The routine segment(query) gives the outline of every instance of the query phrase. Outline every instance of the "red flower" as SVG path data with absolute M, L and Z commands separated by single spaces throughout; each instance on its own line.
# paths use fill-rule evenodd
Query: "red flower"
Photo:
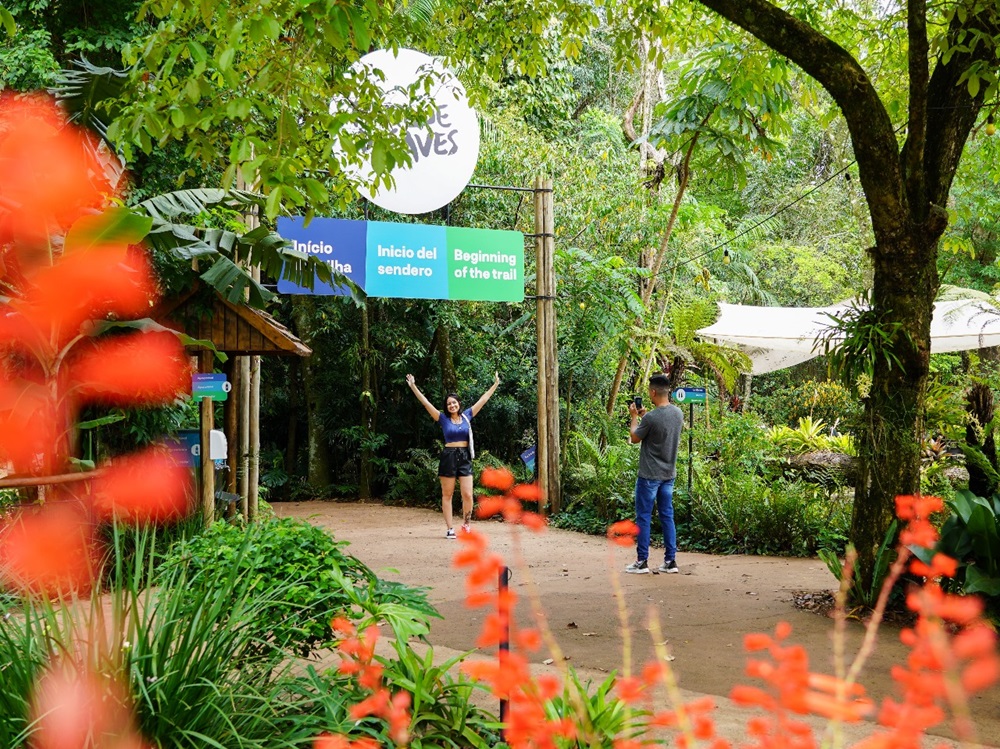
M 152 448 L 142 452 L 118 458 L 94 483 L 94 508 L 98 515 L 105 518 L 115 518 L 138 523 L 154 522 L 159 523 L 175 521 L 187 515 L 191 508 L 191 475 L 189 470 L 177 463 L 172 454 L 163 448 Z
M 505 499 L 500 495 L 495 497 L 480 497 L 475 512 L 476 517 L 480 519 L 484 519 L 492 517 L 502 512 L 505 504 Z
M 537 513 L 531 512 L 523 512 L 520 519 L 522 525 L 529 529 L 537 532 L 545 530 L 547 526 L 547 521 L 545 517 Z
M 503 492 L 509 491 L 514 485 L 515 480 L 513 475 L 507 468 L 495 468 L 487 467 L 482 470 L 480 481 L 483 486 Z
M 105 202 L 112 190 L 97 156 L 96 141 L 83 130 L 66 124 L 62 112 L 50 98 L 41 96 L 21 96 L 5 93 L 0 98 L 0 204 L 9 207 L 0 218 L 0 238 L 18 239 L 28 243 L 46 241 L 56 230 L 68 228 L 76 219 Z
M 87 749 L 91 747 L 115 747 L 119 749 L 141 749 L 148 746 L 141 739 L 135 727 L 124 686 L 107 678 L 88 673 L 81 674 L 67 668 L 52 670 L 42 676 L 35 688 L 32 703 L 32 712 L 36 730 L 32 732 L 31 745 L 36 749 Z
M 529 484 L 519 484 L 513 487 L 511 494 L 513 497 L 522 501 L 538 501 L 543 498 L 540 487 L 534 483 Z
M 542 639 L 540 633 L 535 629 L 525 629 L 518 632 L 516 639 L 519 647 L 524 650 L 531 651 L 536 651 L 542 646 Z
M 0 580 L 16 589 L 50 596 L 79 595 L 89 591 L 95 578 L 98 558 L 93 531 L 77 503 L 69 500 L 62 502 L 52 501 L 43 508 L 19 511 L 0 530 Z
M 614 687 L 615 691 L 620 699 L 627 704 L 633 704 L 639 701 L 642 696 L 644 689 L 644 684 L 638 677 L 622 677 L 617 680 Z
M 620 546 L 631 546 L 639 531 L 638 526 L 632 520 L 623 520 L 613 524 L 608 528 L 607 537 L 614 543 Z
M 169 333 L 145 333 L 100 340 L 74 358 L 69 371 L 71 382 L 80 396 L 116 404 L 160 404 L 169 402 L 190 386 L 189 369 L 183 349 L 176 337 Z

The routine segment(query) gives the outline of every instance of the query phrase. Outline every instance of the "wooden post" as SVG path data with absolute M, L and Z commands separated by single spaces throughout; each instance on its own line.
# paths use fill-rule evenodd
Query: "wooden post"
M 560 460 L 560 418 L 558 392 L 558 367 L 555 308 L 556 284 L 554 270 L 554 217 L 553 180 L 537 177 L 534 184 L 536 251 L 536 327 L 538 374 L 537 419 L 538 441 L 536 458 L 542 501 L 541 511 L 546 514 L 558 512 L 561 502 Z
M 260 355 L 253 355 L 239 359 L 243 365 L 238 368 L 243 378 L 243 385 L 236 393 L 240 406 L 239 432 L 240 436 L 239 450 L 240 506 L 244 520 L 250 522 L 256 520 L 258 508 L 260 439 L 259 426 L 260 389 Z M 251 208 L 243 215 L 248 230 L 253 230 L 259 227 L 259 218 L 256 206 Z M 239 169 L 237 183 L 239 189 L 252 189 L 259 186 L 259 174 L 253 186 L 247 185 Z M 259 282 L 261 278 L 259 266 L 254 266 L 248 270 L 254 279 Z
M 226 478 L 226 492 L 233 494 L 237 493 L 238 436 L 238 400 L 234 397 L 230 397 L 225 401 L 224 410 L 225 433 L 227 441 L 227 456 L 226 461 L 229 468 Z M 238 391 L 238 369 L 235 365 L 236 359 L 230 356 L 225 365 L 225 371 L 228 379 L 232 386 L 231 395 Z M 236 508 L 234 503 L 227 503 L 227 518 L 232 518 L 235 514 Z
M 215 497 L 214 464 L 211 459 L 211 431 L 214 425 L 214 404 L 211 398 L 203 397 L 200 404 L 200 471 L 201 505 L 205 527 L 211 526 L 215 518 Z M 199 373 L 208 374 L 212 372 L 213 364 L 212 352 L 203 350 L 199 355 Z
M 239 406 L 239 447 L 238 476 L 240 513 L 245 521 L 249 519 L 249 474 L 250 418 L 250 356 L 241 356 L 237 358 L 236 368 L 239 372 L 239 388 L 235 393 Z
M 252 522 L 258 518 L 260 443 L 260 389 L 261 357 L 253 354 L 250 358 L 250 382 L 249 425 L 250 438 L 249 443 L 248 515 L 248 520 Z

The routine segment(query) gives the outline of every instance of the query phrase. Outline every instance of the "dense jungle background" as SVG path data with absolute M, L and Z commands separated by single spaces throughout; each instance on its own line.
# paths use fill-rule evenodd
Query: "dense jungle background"
M 638 37 L 623 45 L 619 20 L 603 20 L 587 34 L 570 60 L 557 26 L 536 40 L 531 65 L 508 59 L 491 68 L 456 66 L 480 113 L 483 139 L 474 184 L 526 187 L 541 173 L 555 183 L 557 300 L 564 497 L 554 523 L 595 533 L 631 513 L 637 449 L 627 444 L 626 404 L 653 371 L 669 371 L 677 385 L 705 386 L 709 405 L 694 409 L 693 452 L 684 444 L 678 479 L 679 539 L 688 549 L 785 554 L 841 553 L 847 540 L 852 500 L 850 460 L 866 394 L 866 372 L 845 372 L 826 358 L 752 379 L 740 354 L 696 339 L 695 331 L 716 319 L 718 301 L 758 305 L 823 306 L 865 295 L 873 282 L 866 251 L 875 242 L 847 128 L 828 95 L 801 71 L 751 37 L 715 20 L 701 33 L 679 33 L 671 46 Z M 480 465 L 507 465 L 527 479 L 519 454 L 535 442 L 536 376 L 532 245 L 526 244 L 527 299 L 522 304 L 276 296 L 265 308 L 314 350 L 308 359 L 268 358 L 263 361 L 261 482 L 271 503 L 304 497 L 357 498 L 435 505 L 440 497 L 435 473 L 440 431 L 404 386 L 408 372 L 434 403 L 453 390 L 471 404 L 500 372 L 501 387 L 476 421 Z M 176 42 L 188 27 L 206 30 L 187 3 L 137 20 L 140 3 L 122 0 L 90 6 L 44 0 L 6 2 L 19 28 L 0 48 L 0 81 L 10 90 L 54 89 L 98 122 L 127 158 L 132 206 L 177 190 L 231 184 L 233 173 L 214 123 L 196 123 L 191 111 L 173 109 L 158 123 L 163 137 L 150 139 L 134 123 L 177 92 L 167 86 L 129 101 L 110 69 L 168 58 L 181 85 L 202 65 L 197 41 Z M 923 489 L 954 498 L 969 449 L 979 449 L 978 475 L 992 476 L 992 393 L 1000 382 L 993 350 L 934 356 L 925 417 Z M 974 128 L 956 180 L 938 267 L 942 283 L 993 294 L 998 280 L 997 141 L 991 115 Z M 279 212 L 534 231 L 530 196 L 470 187 L 446 209 L 415 218 L 384 213 L 336 181 L 315 181 L 268 203 L 264 226 Z M 122 413 L 122 420 L 94 427 L 95 452 L 105 454 L 196 424 L 196 410 L 185 400 L 171 409 Z M 406 42 L 432 53 L 445 49 L 454 29 L 436 25 L 435 4 L 414 3 L 394 9 Z M 232 206 L 206 205 L 184 219 L 200 237 L 219 229 L 245 235 L 242 213 Z M 175 295 L 197 281 L 188 257 L 154 248 L 163 291 Z M 825 19 L 859 49 L 868 30 L 890 22 L 878 8 Z M 876 80 L 890 89 L 904 58 L 887 47 Z M 294 180 L 273 170 L 260 187 L 272 197 Z M 259 144 L 281 137 L 281 128 L 260 117 Z M 970 421 L 970 387 L 990 402 Z M 262 25 L 257 42 L 294 44 Z M 486 43 L 461 37 L 467 53 Z

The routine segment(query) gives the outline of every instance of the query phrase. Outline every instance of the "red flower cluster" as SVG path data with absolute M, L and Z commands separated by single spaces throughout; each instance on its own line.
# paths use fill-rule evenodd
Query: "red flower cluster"
M 344 636 L 336 646 L 343 660 L 338 669 L 343 674 L 356 674 L 360 685 L 372 694 L 350 708 L 351 717 L 359 721 L 372 715 L 387 721 L 389 728 L 389 735 L 396 744 L 405 745 L 409 740 L 411 694 L 402 690 L 392 696 L 383 683 L 383 667 L 374 661 L 374 652 L 379 633 L 375 627 L 369 627 L 358 633 L 352 622 L 340 616 L 331 621 L 331 629 Z M 314 741 L 314 749 L 368 749 L 368 740 L 350 741 L 342 736 L 323 736 Z M 377 742 L 370 742 L 370 747 L 378 746 Z
M 996 633 L 982 618 L 983 604 L 978 597 L 946 594 L 935 580 L 953 575 L 958 562 L 938 553 L 929 566 L 917 559 L 910 562 L 911 573 L 927 578 L 922 587 L 912 590 L 907 597 L 907 607 L 918 614 L 916 625 L 901 632 L 901 639 L 911 650 L 905 664 L 893 666 L 892 675 L 902 694 L 902 700 L 885 699 L 877 720 L 890 731 L 877 733 L 861 744 L 865 749 L 919 747 L 922 736 L 930 728 L 942 723 L 950 711 L 957 735 L 963 741 L 975 743 L 975 732 L 968 713 L 967 697 L 998 683 L 1000 663 L 996 649 Z M 900 537 L 900 544 L 914 544 L 933 549 L 939 536 L 929 520 L 930 514 L 943 510 L 943 503 L 937 497 L 897 497 L 897 515 L 908 522 Z
M 113 195 L 92 137 L 67 123 L 59 109 L 47 97 L 0 96 L 0 287 L 9 300 L 0 305 L 0 463 L 16 474 L 38 477 L 44 487 L 46 477 L 71 471 L 70 458 L 75 456 L 77 414 L 89 401 L 120 405 L 153 405 L 171 401 L 187 384 L 188 366 L 181 344 L 169 333 L 92 337 L 91 321 L 109 317 L 132 318 L 146 314 L 155 297 L 155 283 L 142 249 L 107 237 L 127 236 L 130 232 L 114 230 L 116 214 L 99 213 Z M 92 520 L 114 517 L 134 522 L 160 522 L 175 519 L 189 511 L 189 475 L 165 452 L 152 450 L 117 461 L 101 470 L 87 483 L 65 484 L 45 492 L 45 506 L 21 509 L 0 526 L 0 582 L 22 590 L 53 595 L 84 593 L 91 586 L 98 556 Z
M 484 468 L 480 480 L 482 486 L 502 492 L 499 496 L 479 496 L 475 514 L 477 518 L 484 519 L 502 514 L 506 522 L 522 524 L 532 530 L 543 530 L 547 524 L 545 517 L 537 513 L 524 510 L 522 503 L 526 501 L 539 501 L 542 497 L 540 489 L 536 484 L 516 484 L 513 474 L 505 468 Z
M 504 564 L 500 555 L 489 552 L 487 539 L 477 531 L 459 536 L 465 547 L 455 554 L 453 565 L 466 569 L 466 605 L 477 608 L 493 605 L 496 609 L 487 614 L 476 646 L 483 648 L 496 647 L 509 640 L 514 649 L 500 649 L 495 660 L 465 662 L 461 670 L 471 677 L 488 684 L 492 693 L 508 704 L 505 728 L 505 740 L 512 749 L 529 748 L 547 749 L 576 736 L 576 725 L 569 719 L 552 719 L 546 713 L 544 704 L 562 692 L 561 679 L 551 675 L 532 677 L 526 656 L 517 651 L 536 651 L 541 645 L 541 633 L 535 629 L 518 629 L 515 624 L 514 611 L 518 598 L 515 592 L 505 588 L 497 593 L 497 583 Z M 477 517 L 489 517 L 502 512 L 506 521 L 539 531 L 545 528 L 544 518 L 535 513 L 524 511 L 520 502 L 541 498 L 537 485 L 515 485 L 513 477 L 506 469 L 486 469 L 481 479 L 484 486 L 506 492 L 504 496 L 480 498 Z
M 778 624 L 773 637 L 765 634 L 748 634 L 743 643 L 748 652 L 767 652 L 771 660 L 748 659 L 747 674 L 764 681 L 769 689 L 739 685 L 732 689 L 730 696 L 737 705 L 760 707 L 767 715 L 748 720 L 747 731 L 758 743 L 752 745 L 763 749 L 812 749 L 816 744 L 811 727 L 793 715 L 813 714 L 844 722 L 857 722 L 873 711 L 872 702 L 865 697 L 863 687 L 831 676 L 809 672 L 808 654 L 802 646 L 786 645 L 785 641 L 791 633 L 791 626 L 784 622 Z
M 45 673 L 38 681 L 30 708 L 37 728 L 32 735 L 31 746 L 36 749 L 149 749 L 149 745 L 142 739 L 136 726 L 124 685 L 89 672 L 78 672 L 70 668 L 55 668 Z
M 635 522 L 630 520 L 624 520 L 613 523 L 608 529 L 607 534 L 608 539 L 614 544 L 627 547 L 634 545 L 639 532 L 639 528 Z

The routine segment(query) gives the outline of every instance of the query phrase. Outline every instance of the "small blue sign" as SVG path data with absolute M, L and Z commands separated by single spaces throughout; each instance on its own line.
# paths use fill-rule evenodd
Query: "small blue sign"
M 705 388 L 678 388 L 672 393 L 674 401 L 679 405 L 682 404 L 706 404 L 707 396 Z
M 178 430 L 176 439 L 166 439 L 163 444 L 169 449 L 176 462 L 180 465 L 196 468 L 200 466 L 200 435 L 199 430 Z
M 192 398 L 209 398 L 215 401 L 223 401 L 227 400 L 228 394 L 231 390 L 231 383 L 228 382 L 225 374 L 196 374 L 192 374 Z
M 523 452 L 520 455 L 521 460 L 532 474 L 535 472 L 536 456 L 537 447 L 533 445 Z

